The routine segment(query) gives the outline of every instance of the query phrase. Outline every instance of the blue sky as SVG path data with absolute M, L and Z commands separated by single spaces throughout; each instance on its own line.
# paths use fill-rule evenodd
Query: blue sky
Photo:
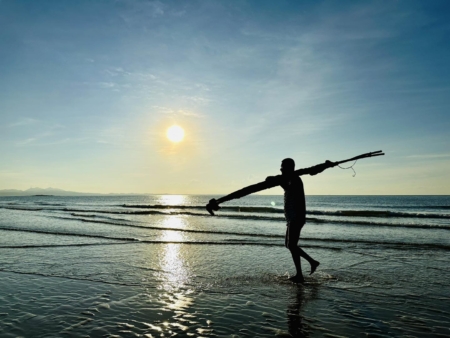
M 381 148 L 387 155 L 356 163 L 357 175 L 335 168 L 315 177 L 305 177 L 306 194 L 450 194 L 450 65 L 450 3 L 446 1 L 131 1 L 23 1 L 1 0 L 0 8 L 0 189 L 26 189 L 32 187 L 55 187 L 68 190 L 105 193 L 227 193 L 279 173 L 280 159 L 294 157 L 298 167 L 307 167 L 328 160 L 339 160 Z M 174 145 L 165 136 L 166 129 L 173 124 L 183 126 L 186 134 L 184 141 Z M 277 187 L 267 193 L 282 193 Z

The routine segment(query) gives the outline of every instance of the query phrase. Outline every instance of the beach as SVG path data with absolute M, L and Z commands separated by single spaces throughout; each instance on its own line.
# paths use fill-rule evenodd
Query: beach
M 304 285 L 292 284 L 288 279 L 295 271 L 289 252 L 283 245 L 285 228 L 282 196 L 251 196 L 224 204 L 213 218 L 203 207 L 213 195 L 145 195 L 139 196 L 104 196 L 62 197 L 52 196 L 0 197 L 0 337 L 341 337 L 446 337 L 450 335 L 449 287 L 450 271 L 450 196 L 307 196 L 307 223 L 303 229 L 300 244 L 310 255 L 321 262 L 317 272 L 310 276 L 308 263 L 302 261 L 306 281 Z

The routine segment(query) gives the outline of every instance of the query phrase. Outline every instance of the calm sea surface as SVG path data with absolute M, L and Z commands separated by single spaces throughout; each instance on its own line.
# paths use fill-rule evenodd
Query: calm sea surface
M 145 196 L 58 197 L 54 196 L 0 197 L 0 337 L 7 337 L 233 337 L 320 337 L 327 336 L 368 337 L 446 337 L 450 336 L 450 196 L 307 196 L 307 223 L 302 231 L 301 246 L 321 264 L 316 273 L 308 276 L 309 265 L 302 261 L 307 283 L 298 287 L 287 280 L 295 271 L 289 252 L 283 247 L 285 227 L 282 196 L 251 196 L 224 204 L 213 218 L 203 208 L 212 196 L 152 195 Z

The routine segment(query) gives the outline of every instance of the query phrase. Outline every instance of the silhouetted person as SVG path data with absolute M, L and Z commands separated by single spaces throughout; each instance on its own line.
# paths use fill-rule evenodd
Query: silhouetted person
M 300 256 L 308 261 L 311 267 L 310 275 L 316 270 L 320 263 L 312 258 L 303 250 L 298 245 L 301 230 L 305 223 L 306 215 L 305 198 L 304 193 L 303 184 L 299 176 L 306 175 L 315 175 L 325 170 L 347 162 L 354 161 L 365 158 L 380 156 L 385 155 L 380 149 L 379 151 L 371 152 L 356 156 L 352 158 L 336 162 L 327 161 L 312 167 L 295 170 L 295 161 L 289 158 L 283 160 L 281 166 L 282 175 L 267 177 L 265 181 L 248 186 L 218 199 L 211 199 L 206 206 L 207 211 L 213 216 L 215 211 L 220 209 L 219 204 L 246 196 L 250 194 L 274 187 L 279 185 L 285 190 L 284 200 L 285 204 L 284 209 L 287 222 L 287 228 L 285 240 L 285 245 L 291 252 L 297 272 L 291 280 L 297 283 L 302 283 L 304 280 L 301 269 Z
M 306 204 L 303 184 L 301 178 L 295 174 L 295 162 L 292 158 L 287 158 L 282 161 L 280 171 L 281 169 L 282 175 L 266 177 L 266 181 L 276 183 L 284 189 L 284 212 L 287 223 L 285 242 L 285 246 L 290 250 L 296 269 L 296 275 L 290 278 L 294 283 L 303 283 L 304 279 L 301 268 L 301 263 L 300 256 L 309 262 L 311 269 L 310 274 L 314 273 L 320 263 L 312 258 L 302 249 L 298 245 L 301 230 L 305 223 L 306 219 Z
M 315 175 L 337 164 L 329 161 L 309 168 L 295 170 L 295 164 L 294 160 L 287 158 L 282 161 L 280 169 L 283 175 L 271 176 L 267 177 L 265 181 L 249 186 L 218 199 L 211 199 L 206 207 L 209 212 L 214 216 L 214 210 L 220 210 L 219 204 L 230 200 L 243 197 L 252 193 L 277 186 L 281 186 L 285 190 L 284 199 L 284 208 L 287 225 L 285 241 L 285 246 L 290 250 L 296 269 L 296 275 L 290 279 L 296 283 L 303 283 L 304 281 L 301 269 L 300 256 L 308 261 L 311 267 L 310 275 L 316 270 L 320 263 L 312 258 L 303 250 L 298 245 L 301 229 L 305 223 L 306 215 L 305 197 L 304 193 L 303 184 L 299 176 L 307 174 L 311 175 Z

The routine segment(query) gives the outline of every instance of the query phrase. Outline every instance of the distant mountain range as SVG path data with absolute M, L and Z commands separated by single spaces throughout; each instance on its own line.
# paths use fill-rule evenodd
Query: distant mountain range
M 8 189 L 0 190 L 0 196 L 28 196 L 43 195 L 66 196 L 82 196 L 105 195 L 103 194 L 87 193 L 83 193 L 63 190 L 49 187 L 51 188 L 31 188 L 26 190 Z

